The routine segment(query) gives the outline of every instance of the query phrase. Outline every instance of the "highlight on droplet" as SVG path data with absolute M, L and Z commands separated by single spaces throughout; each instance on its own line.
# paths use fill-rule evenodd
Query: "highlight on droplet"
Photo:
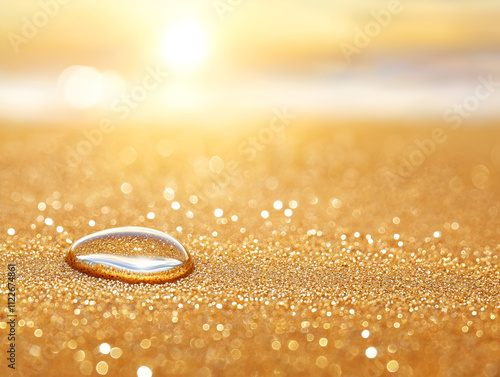
M 91 234 L 80 239 L 71 246 L 66 257 L 67 263 L 74 269 L 94 277 L 116 280 L 129 283 L 163 283 L 177 279 L 186 275 L 192 271 L 194 265 L 190 255 L 180 243 L 168 234 L 152 229 L 141 227 L 120 227 L 106 230 Z

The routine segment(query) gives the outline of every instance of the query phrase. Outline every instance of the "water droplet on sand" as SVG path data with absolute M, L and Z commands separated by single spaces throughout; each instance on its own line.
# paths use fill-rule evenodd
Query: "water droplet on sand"
M 129 283 L 162 283 L 176 279 L 186 275 L 193 269 L 193 262 L 189 254 L 177 240 L 165 233 L 152 229 L 140 227 L 124 227 L 110 229 L 91 234 L 80 239 L 71 246 L 66 257 L 67 263 L 73 268 L 94 277 L 117 280 Z

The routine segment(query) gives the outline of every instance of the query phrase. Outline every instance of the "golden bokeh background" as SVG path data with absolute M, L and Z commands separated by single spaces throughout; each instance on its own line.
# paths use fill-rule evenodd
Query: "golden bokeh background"
M 371 1 L 283 0 L 138 1 L 0 0 L 0 173 L 0 376 L 329 376 L 333 377 L 422 376 L 500 376 L 500 352 L 500 220 L 500 3 L 496 0 Z M 72 268 L 65 260 L 70 246 L 86 235 L 114 227 L 141 226 L 169 233 L 189 251 L 195 268 L 180 279 L 159 284 L 131 284 L 113 279 L 107 271 L 91 276 Z M 9 279 L 16 284 L 16 305 L 8 306 Z M 8 365 L 14 348 L 16 371 Z M 8 266 L 15 265 L 15 277 L 7 273 Z M 7 335 L 15 327 L 14 345 Z M 14 327 L 7 316 L 16 312 Z

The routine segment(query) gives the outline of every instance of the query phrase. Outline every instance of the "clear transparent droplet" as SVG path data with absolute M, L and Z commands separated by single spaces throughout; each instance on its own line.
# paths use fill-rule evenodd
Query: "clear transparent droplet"
M 84 237 L 75 242 L 70 248 L 66 258 L 67 263 L 73 268 L 94 277 L 117 280 L 129 283 L 164 283 L 187 275 L 193 268 L 193 262 L 188 252 L 177 240 L 165 233 L 156 230 L 140 227 L 124 227 L 110 229 L 94 233 Z

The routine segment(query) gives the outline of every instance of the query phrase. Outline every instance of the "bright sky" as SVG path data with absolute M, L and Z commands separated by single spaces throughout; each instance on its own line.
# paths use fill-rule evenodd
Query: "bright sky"
M 149 91 L 142 112 L 155 112 L 155 106 L 179 112 L 200 108 L 266 108 L 275 103 L 287 103 L 319 112 L 354 111 L 364 110 L 374 112 L 386 107 L 380 98 L 400 104 L 393 109 L 398 114 L 412 108 L 416 112 L 439 112 L 443 105 L 470 89 L 475 75 L 497 72 L 500 41 L 500 2 L 495 0 L 431 1 L 378 1 L 337 2 L 322 0 L 305 0 L 292 2 L 284 0 L 148 1 L 139 2 L 128 0 L 70 2 L 63 4 L 59 0 L 21 1 L 7 0 L 0 15 L 0 54 L 0 119 L 27 121 L 42 119 L 52 121 L 73 115 L 73 111 L 100 111 L 109 107 L 114 100 L 144 78 L 148 68 L 160 64 L 169 75 L 154 91 Z M 435 99 L 435 92 L 440 93 L 440 102 Z M 145 116 L 140 110 L 134 116 Z

